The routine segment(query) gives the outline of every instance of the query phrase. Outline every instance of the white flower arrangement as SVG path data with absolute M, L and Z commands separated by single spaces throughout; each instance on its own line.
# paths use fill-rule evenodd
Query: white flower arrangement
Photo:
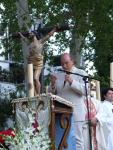
M 49 138 L 47 134 L 48 133 L 45 133 L 43 129 L 39 129 L 41 130 L 34 135 L 33 132 L 33 130 L 29 128 L 29 129 L 26 130 L 28 131 L 21 131 L 21 132 L 16 134 L 16 136 L 12 139 L 11 137 L 11 146 L 10 144 L 9 149 L 14 150 L 21 150 L 19 149 L 24 150 L 50 150 L 50 143 L 51 143 Z M 9 144 L 9 141 L 8 142 Z
M 43 127 L 43 125 L 39 125 L 35 127 L 33 125 L 34 121 L 36 121 L 34 116 L 34 112 L 32 112 L 31 114 L 30 112 L 29 119 L 29 124 L 27 128 L 25 129 L 20 129 L 16 130 L 16 129 L 14 130 L 15 136 L 13 137 L 9 136 L 5 137 L 5 144 L 8 145 L 9 145 L 9 150 L 50 150 L 51 144 L 51 142 L 49 136 L 47 132 Z M 5 148 L 1 148 L 0 150 L 6 150 Z

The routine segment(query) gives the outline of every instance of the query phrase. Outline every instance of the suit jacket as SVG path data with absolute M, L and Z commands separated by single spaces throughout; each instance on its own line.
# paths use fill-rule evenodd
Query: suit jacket
M 80 120 L 84 121 L 85 119 L 84 99 L 85 93 L 85 85 L 82 77 L 78 75 L 70 74 L 71 78 L 72 76 L 73 81 L 71 85 L 70 86 L 68 82 L 67 81 L 64 87 L 65 73 L 66 72 L 57 72 L 59 73 L 55 73 L 54 76 L 56 76 L 57 80 L 56 81 L 56 92 L 57 92 L 56 94 L 61 97 L 67 100 L 72 102 L 74 105 L 74 112 L 76 117 L 74 118 L 78 121 L 82 121 Z M 88 74 L 83 70 L 79 69 L 73 66 L 71 71 L 69 72 L 80 74 L 85 76 Z

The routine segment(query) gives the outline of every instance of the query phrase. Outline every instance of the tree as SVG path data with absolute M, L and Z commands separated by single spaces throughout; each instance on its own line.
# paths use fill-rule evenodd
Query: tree
M 109 82 L 110 62 L 112 62 L 113 60 L 113 36 L 112 38 L 113 32 L 113 27 L 112 29 L 113 23 L 113 1 L 102 0 L 104 1 L 95 1 L 92 11 L 90 15 L 90 20 L 91 26 L 90 30 L 92 34 L 89 35 L 89 41 L 90 41 L 87 47 L 89 51 L 88 56 L 87 58 L 92 60 L 94 62 L 94 66 L 95 66 L 97 71 L 96 75 L 96 77 L 97 75 L 101 82 L 102 80 L 101 84 L 102 88 L 104 86 L 109 86 Z M 93 51 L 93 53 L 90 52 Z
M 112 61 L 112 36 L 113 8 L 113 4 L 112 0 L 103 0 L 97 1 L 99 0 L 93 1 L 89 0 L 85 1 L 85 0 L 80 1 L 76 0 L 51 0 L 33 1 L 30 0 L 26 1 L 22 1 L 26 3 L 27 8 L 23 8 L 23 3 L 21 8 L 23 13 L 20 15 L 20 19 L 24 18 L 23 23 L 28 18 L 27 24 L 28 26 L 33 22 L 33 18 L 41 14 L 43 19 L 46 26 L 53 26 L 58 23 L 62 24 L 67 23 L 73 25 L 73 28 L 68 32 L 59 33 L 55 35 L 57 41 L 52 41 L 58 48 L 59 54 L 67 48 L 70 48 L 71 53 L 77 61 L 78 67 L 80 62 L 80 57 L 84 49 L 85 52 L 85 58 L 93 61 L 97 71 L 97 75 L 101 78 L 107 79 L 109 75 L 109 66 L 110 58 Z M 19 27 L 17 23 L 17 15 L 16 13 L 17 9 L 14 1 L 12 0 L 9 1 L 7 0 L 1 1 L 1 3 L 5 7 L 0 9 L 1 13 L 1 28 L 4 33 L 7 31 L 6 37 L 9 37 L 9 33 L 13 33 L 19 31 L 20 31 Z M 22 57 L 24 56 L 21 50 L 21 44 L 16 42 L 17 39 L 6 38 L 2 41 L 5 48 L 5 55 L 9 53 L 13 48 L 13 59 L 23 61 Z M 50 46 L 50 42 L 49 41 L 44 49 L 45 59 L 53 55 L 53 50 Z M 102 69 L 102 64 L 104 64 L 107 66 Z M 21 30 L 25 30 L 22 27 Z M 89 42 L 86 42 L 88 38 Z

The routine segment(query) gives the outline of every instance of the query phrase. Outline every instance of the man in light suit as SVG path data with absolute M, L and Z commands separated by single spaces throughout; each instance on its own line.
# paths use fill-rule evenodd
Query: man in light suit
M 77 133 L 73 133 L 73 141 L 77 142 L 76 143 L 76 146 L 74 146 L 73 150 L 87 150 L 89 149 L 85 149 L 84 144 L 84 139 L 83 134 L 85 119 L 85 109 L 84 105 L 85 89 L 85 85 L 82 77 L 78 75 L 72 74 L 67 74 L 64 72 L 59 72 L 57 73 L 52 75 L 51 78 L 51 91 L 52 91 L 59 96 L 67 100 L 72 102 L 74 106 L 73 113 L 73 118 L 72 124 L 74 124 L 73 127 L 75 127 L 75 132 Z M 74 62 L 70 55 L 68 53 L 64 53 L 61 57 L 61 65 L 63 69 L 64 70 L 70 72 L 75 73 L 85 76 L 88 74 L 86 72 L 82 70 L 77 68 L 74 66 Z

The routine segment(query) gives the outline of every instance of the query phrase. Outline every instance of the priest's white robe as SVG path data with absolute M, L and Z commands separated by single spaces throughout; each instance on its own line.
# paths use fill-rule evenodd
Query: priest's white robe
M 96 131 L 97 140 L 98 146 L 98 150 L 113 150 L 113 106 L 111 102 L 105 100 L 100 106 L 96 115 L 96 117 L 98 120 Z
M 88 129 L 90 124 L 88 124 L 89 120 L 92 120 L 90 119 L 94 118 L 98 111 L 99 107 L 99 106 L 101 103 L 102 102 L 92 97 L 88 96 L 88 101 L 85 99 L 85 111 L 86 109 L 85 116 L 86 122 L 87 122 L 85 126 L 84 127 L 85 129 L 83 135 L 84 133 L 84 140 L 85 150 L 90 150 L 91 148 L 89 147 L 92 147 L 92 150 L 97 150 L 96 138 L 95 134 L 96 136 L 95 131 L 96 133 L 96 127 L 94 126 L 92 126 L 91 131 L 91 133 L 89 133 L 89 129 Z M 89 142 L 90 140 L 89 134 L 91 134 L 91 142 L 92 140 L 91 146 Z M 89 111 L 89 117 L 88 114 L 88 109 Z M 87 108 L 87 104 L 88 102 L 88 107 Z

